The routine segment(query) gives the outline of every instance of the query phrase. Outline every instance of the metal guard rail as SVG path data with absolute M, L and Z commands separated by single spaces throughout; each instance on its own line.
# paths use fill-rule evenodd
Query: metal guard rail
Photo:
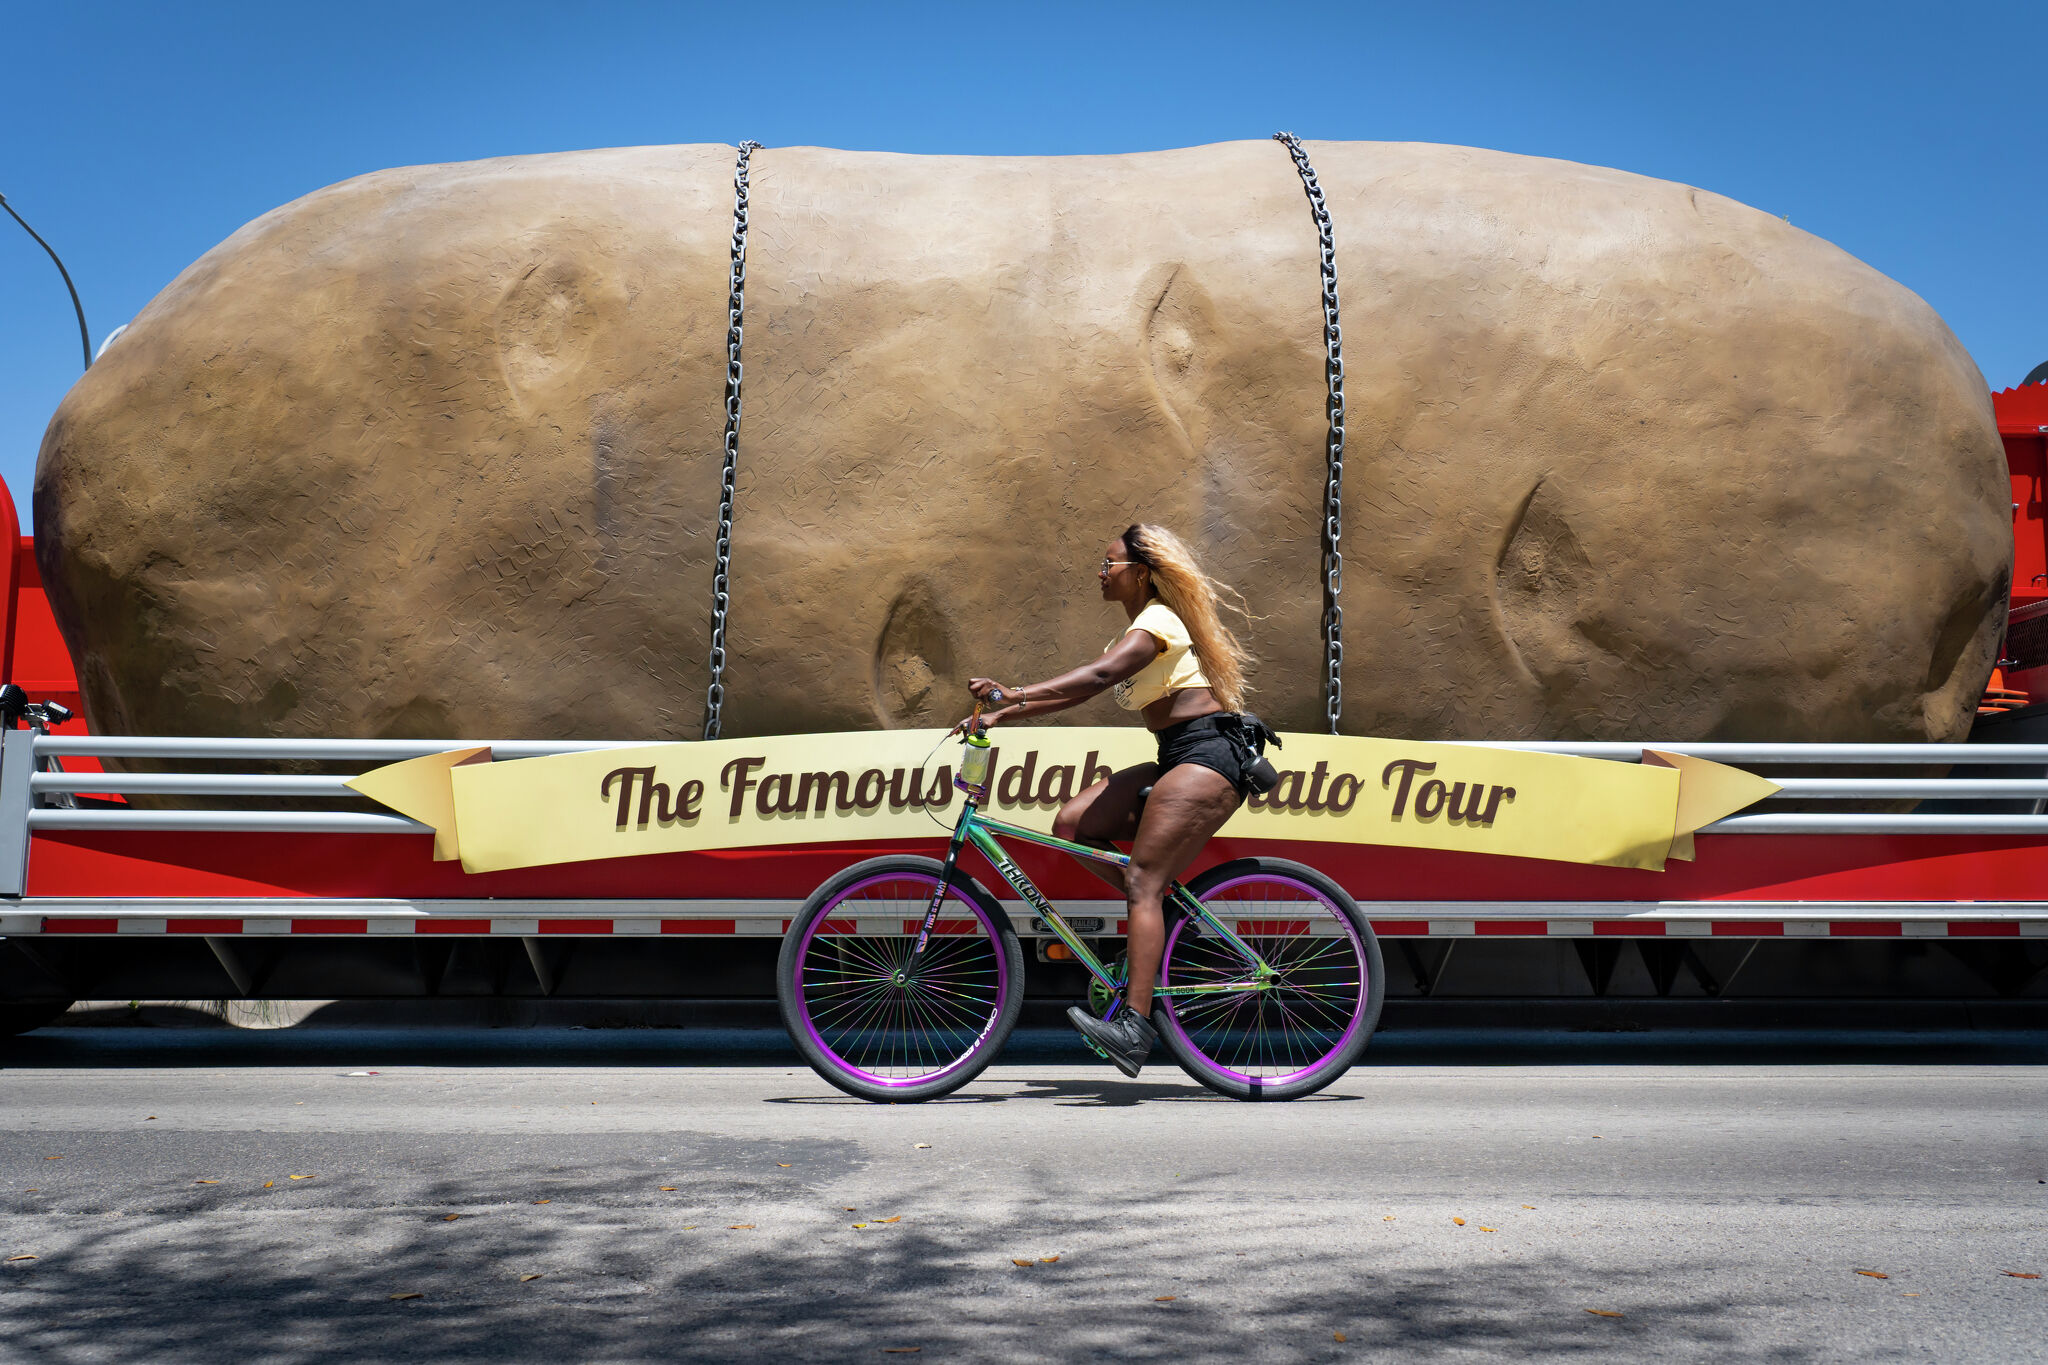
M 259 773 L 90 773 L 38 771 L 42 759 L 84 757 L 270 764 L 315 761 L 349 766 L 357 770 L 480 743 L 475 741 L 52 736 L 6 731 L 0 746 L 0 895 L 22 895 L 31 830 L 427 833 L 430 827 L 402 816 L 356 810 L 184 810 L 66 809 L 48 803 L 63 793 L 87 793 L 361 801 L 338 775 Z M 1634 742 L 1512 742 L 1488 746 L 1620 761 L 1639 761 L 1644 748 L 1669 750 L 1737 766 L 1824 765 L 1835 767 L 2028 767 L 2034 771 L 2010 779 L 1973 776 L 1776 777 L 1784 795 L 1705 828 L 1715 834 L 2048 835 L 2048 746 Z M 1784 801 L 1994 801 L 2027 805 L 2030 812 L 1821 812 L 1772 809 Z M 495 757 L 511 759 L 644 745 L 647 741 L 528 741 L 492 742 Z

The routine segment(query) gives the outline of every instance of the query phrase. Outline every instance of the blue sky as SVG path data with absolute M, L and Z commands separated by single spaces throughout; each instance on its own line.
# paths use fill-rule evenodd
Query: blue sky
M 604 146 L 738 140 L 921 152 L 1058 154 L 1137 151 L 1296 131 L 1307 137 L 1461 143 L 1600 164 L 1693 184 L 1787 216 L 1918 291 L 1949 321 L 1995 388 L 2014 384 L 2048 355 L 2048 111 L 2037 73 L 2048 52 L 2048 4 L 1471 4 L 901 6 L 359 3 L 344 6 L 71 2 L 0 9 L 0 192 L 59 249 L 82 291 L 96 344 L 201 254 L 251 218 L 325 184 L 389 166 Z M 75 321 L 55 268 L 10 220 L 0 219 L 0 469 L 25 519 L 36 451 L 49 416 L 80 370 Z

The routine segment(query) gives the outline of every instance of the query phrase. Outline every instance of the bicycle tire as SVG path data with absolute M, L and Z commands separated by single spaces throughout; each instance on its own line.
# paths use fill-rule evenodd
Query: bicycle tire
M 974 1079 L 1000 1051 L 1021 1012 L 1025 973 L 1021 946 L 1006 913 L 969 875 L 956 868 L 938 924 L 920 964 L 909 963 L 917 929 L 944 868 L 936 859 L 895 854 L 865 861 L 839 873 L 812 893 L 785 932 L 777 967 L 777 992 L 783 1023 L 798 1051 L 821 1077 L 844 1092 L 876 1102 L 918 1102 L 948 1094 Z
M 1384 997 L 1384 964 L 1370 924 L 1349 895 L 1328 877 L 1304 865 L 1277 858 L 1245 858 L 1221 865 L 1194 879 L 1188 889 L 1283 975 L 1283 984 L 1270 989 L 1204 996 L 1157 997 L 1161 1039 L 1178 1064 L 1193 1078 L 1218 1093 L 1247 1101 L 1290 1100 L 1314 1093 L 1340 1078 L 1364 1051 L 1377 1024 Z M 1241 965 L 1240 957 L 1185 917 L 1171 927 L 1161 962 L 1160 985 L 1223 979 Z M 1334 920 L 1334 928 L 1316 933 L 1318 920 Z

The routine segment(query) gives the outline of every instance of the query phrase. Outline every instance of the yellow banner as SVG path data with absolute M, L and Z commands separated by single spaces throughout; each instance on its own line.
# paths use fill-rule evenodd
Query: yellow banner
M 379 768 L 348 783 L 368 797 L 436 828 L 436 857 L 456 857 L 472 872 L 668 852 L 783 844 L 896 839 L 950 833 L 964 799 L 953 783 L 960 744 L 930 730 L 797 735 L 600 750 L 505 762 L 490 762 L 487 749 L 462 749 Z M 1658 870 L 1669 857 L 1691 857 L 1691 832 L 1779 790 L 1767 780 L 1705 760 L 1648 751 L 1641 765 L 1487 747 L 1291 733 L 1268 755 L 1282 772 L 1278 788 L 1246 803 L 1221 832 L 1230 836 L 1388 845 L 1498 854 Z M 1063 801 L 1112 772 L 1154 758 L 1152 737 L 1137 729 L 997 729 L 988 814 L 1044 831 Z

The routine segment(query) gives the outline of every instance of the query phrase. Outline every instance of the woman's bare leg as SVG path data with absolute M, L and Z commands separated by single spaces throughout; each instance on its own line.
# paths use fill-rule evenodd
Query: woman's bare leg
M 1154 782 L 1158 772 L 1156 763 L 1144 763 L 1119 771 L 1091 786 L 1065 803 L 1055 818 L 1053 832 L 1059 837 L 1105 850 L 1113 849 L 1116 841 L 1131 840 L 1137 835 L 1140 804 L 1138 793 Z M 1124 869 L 1109 863 L 1083 860 L 1083 864 L 1092 874 L 1111 885 L 1120 895 L 1126 892 Z
M 1242 800 L 1230 781 L 1210 768 L 1184 763 L 1156 778 L 1136 833 L 1131 862 L 1126 874 L 1129 968 L 1126 1004 L 1141 1017 L 1148 1017 L 1165 943 L 1163 897 L 1170 884 L 1189 866 L 1205 844 L 1237 810 Z

